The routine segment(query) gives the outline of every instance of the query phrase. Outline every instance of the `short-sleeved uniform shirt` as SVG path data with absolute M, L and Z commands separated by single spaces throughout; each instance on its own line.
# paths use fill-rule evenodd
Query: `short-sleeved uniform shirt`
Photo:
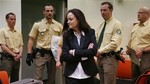
M 20 48 L 23 44 L 23 38 L 21 32 L 17 31 L 16 28 L 13 30 L 12 31 L 7 27 L 8 28 L 4 28 L 0 30 L 0 44 L 3 44 L 7 46 L 11 51 L 15 53 L 19 53 L 20 49 Z
M 106 25 L 104 33 L 103 40 L 101 44 L 102 45 L 97 47 L 99 48 L 98 51 L 100 53 L 107 53 L 111 51 L 117 51 L 119 49 L 119 45 L 121 44 L 122 39 L 122 35 L 123 25 L 116 19 L 111 17 L 111 18 L 106 21 Z M 97 41 L 98 41 L 100 34 L 103 28 L 105 22 L 103 22 L 97 30 L 96 32 L 98 33 L 96 33 Z
M 150 19 L 148 20 L 142 24 L 139 23 L 135 25 L 134 26 L 131 32 L 131 39 L 130 41 L 131 45 L 130 43 L 132 49 L 133 48 L 135 50 L 142 49 L 148 46 L 150 46 Z
M 29 34 L 29 36 L 37 40 L 36 43 L 36 48 L 40 48 L 38 49 L 43 48 L 49 50 L 50 50 L 51 44 L 50 46 L 51 42 L 51 39 L 53 35 L 59 36 L 60 34 L 61 36 L 62 28 L 63 28 L 61 24 L 53 19 L 52 18 L 52 22 L 50 25 L 45 18 L 40 21 L 38 22 L 35 22 Z

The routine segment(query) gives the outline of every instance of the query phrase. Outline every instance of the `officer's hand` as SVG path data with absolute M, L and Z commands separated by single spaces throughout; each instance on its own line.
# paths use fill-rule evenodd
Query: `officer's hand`
M 128 50 L 126 50 L 126 54 L 129 55 L 131 52 Z
M 33 64 L 33 60 L 32 53 L 27 53 L 26 64 L 27 62 L 28 66 L 31 66 L 31 61 Z

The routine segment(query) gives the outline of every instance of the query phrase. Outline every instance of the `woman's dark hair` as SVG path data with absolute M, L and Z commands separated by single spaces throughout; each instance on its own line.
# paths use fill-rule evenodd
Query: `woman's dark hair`
M 63 27 L 63 31 L 68 30 L 68 26 L 69 28 L 67 21 L 68 23 L 67 17 L 68 13 L 73 13 L 79 22 L 78 25 L 79 30 L 82 31 L 86 32 L 90 30 L 88 29 L 91 29 L 90 25 L 88 24 L 82 11 L 78 9 L 71 9 L 71 11 L 70 9 L 66 15 Z

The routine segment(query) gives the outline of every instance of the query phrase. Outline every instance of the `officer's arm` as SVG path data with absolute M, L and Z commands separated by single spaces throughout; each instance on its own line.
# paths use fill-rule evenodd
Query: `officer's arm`
M 34 39 L 33 38 L 29 36 L 29 38 L 27 48 L 27 53 L 26 64 L 27 62 L 28 66 L 31 66 L 31 61 L 33 63 L 32 48 L 34 41 Z
M 18 55 L 16 54 L 9 49 L 5 44 L 1 44 L 1 49 L 5 52 L 10 54 L 11 56 L 16 57 Z
M 27 48 L 27 53 L 32 53 L 32 49 L 34 41 L 34 38 L 30 37 L 29 38 Z
M 22 57 L 23 50 L 23 46 L 20 46 L 19 52 L 19 56 Z

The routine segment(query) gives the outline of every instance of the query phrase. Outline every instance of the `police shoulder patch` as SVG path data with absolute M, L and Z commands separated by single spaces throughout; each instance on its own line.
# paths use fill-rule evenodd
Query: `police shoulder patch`
M 119 29 L 117 29 L 116 32 L 117 34 L 121 35 L 122 31 Z

